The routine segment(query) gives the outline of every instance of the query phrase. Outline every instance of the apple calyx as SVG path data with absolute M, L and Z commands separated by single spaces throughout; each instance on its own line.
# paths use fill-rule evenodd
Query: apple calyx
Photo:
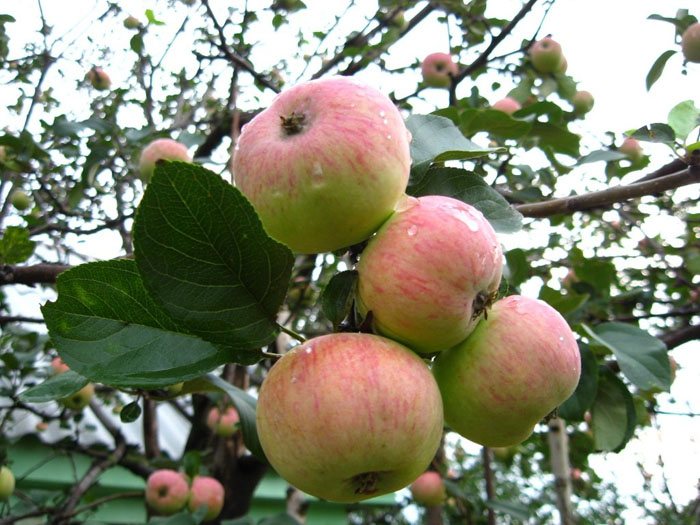
M 306 120 L 306 115 L 303 113 L 297 113 L 293 111 L 289 116 L 280 115 L 281 123 L 283 129 L 286 135 L 289 136 L 301 133 L 304 129 L 304 125 Z
M 487 319 L 488 311 L 497 298 L 498 292 L 496 291 L 492 293 L 487 290 L 485 291 L 480 291 L 476 296 L 474 300 L 473 309 L 472 320 L 476 319 L 483 314 L 485 319 Z
M 377 485 L 381 472 L 377 471 L 370 471 L 355 475 L 350 480 L 353 485 L 357 485 L 354 491 L 355 494 L 370 495 L 377 493 Z

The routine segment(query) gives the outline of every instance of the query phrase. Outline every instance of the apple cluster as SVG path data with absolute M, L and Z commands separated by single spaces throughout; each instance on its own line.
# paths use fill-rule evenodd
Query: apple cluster
M 146 502 L 153 511 L 160 515 L 172 515 L 187 507 L 190 512 L 194 512 L 206 504 L 204 521 L 214 520 L 220 513 L 224 502 L 225 490 L 222 484 L 214 478 L 206 476 L 194 476 L 190 485 L 188 476 L 183 473 L 169 469 L 159 469 L 148 476 L 145 493 Z
M 439 195 L 409 197 L 405 193 L 410 168 L 409 135 L 400 114 L 390 100 L 375 89 L 348 78 L 330 78 L 303 83 L 279 95 L 271 105 L 243 128 L 234 158 L 234 180 L 239 189 L 250 199 L 269 234 L 301 254 L 330 251 L 367 241 L 357 265 L 356 310 L 372 322 L 374 333 L 335 333 L 312 338 L 283 355 L 270 370 L 259 391 L 256 423 L 261 445 L 272 467 L 293 486 L 317 497 L 340 502 L 354 502 L 397 490 L 412 483 L 417 501 L 427 491 L 426 504 L 439 504 L 443 496 L 433 473 L 425 473 L 440 444 L 444 425 L 473 441 L 488 446 L 508 446 L 526 439 L 538 423 L 574 391 L 580 375 L 580 358 L 574 334 L 560 314 L 544 302 L 516 295 L 497 300 L 504 256 L 494 229 L 479 210 L 457 199 Z

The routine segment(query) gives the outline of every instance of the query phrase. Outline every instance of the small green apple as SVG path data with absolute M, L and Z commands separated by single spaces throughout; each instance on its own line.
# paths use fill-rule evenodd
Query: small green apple
M 2 466 L 0 469 L 0 500 L 7 500 L 14 491 L 15 487 L 15 478 L 13 472 L 6 466 Z
M 67 408 L 75 411 L 79 411 L 85 408 L 89 403 L 94 394 L 94 386 L 92 383 L 88 383 L 85 387 L 68 397 L 59 399 L 59 403 Z
M 591 93 L 587 91 L 581 90 L 583 91 L 576 91 L 571 100 L 574 110 L 575 115 L 582 115 L 588 113 L 593 108 L 594 104 L 594 99 Z
M 529 51 L 530 59 L 534 68 L 541 73 L 552 73 L 560 71 L 563 57 L 561 45 L 550 37 L 548 36 L 534 43 Z
M 13 207 L 19 211 L 24 211 L 28 209 L 32 206 L 32 201 L 29 195 L 20 189 L 14 189 L 10 197 L 10 201 Z

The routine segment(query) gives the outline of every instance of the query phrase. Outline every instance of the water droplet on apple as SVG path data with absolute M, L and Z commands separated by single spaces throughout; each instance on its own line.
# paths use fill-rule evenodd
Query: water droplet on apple
M 384 118 L 383 121 L 384 124 L 387 125 L 388 125 L 388 119 Z
M 313 348 L 310 346 L 306 348 L 305 351 L 306 354 L 310 354 L 312 352 Z
M 559 341 L 563 342 L 564 341 L 564 337 L 562 336 L 560 336 L 559 339 Z
M 291 383 L 295 383 L 297 380 L 298 379 L 294 376 L 292 376 L 290 381 Z
M 323 168 L 319 162 L 314 162 L 311 173 L 311 180 L 313 187 L 317 188 L 323 186 L 325 181 L 324 180 Z
M 379 116 L 383 118 L 384 117 L 386 116 L 386 112 L 383 110 L 381 110 L 379 114 Z M 386 123 L 386 120 L 385 121 Z
M 407 129 L 406 131 L 407 141 L 410 143 L 412 140 L 412 136 L 411 132 Z
M 390 140 L 392 139 L 392 135 L 388 134 L 390 135 L 387 135 L 387 139 Z
M 410 236 L 415 236 L 418 230 L 418 227 L 414 225 L 411 225 L 407 230 L 407 234 Z

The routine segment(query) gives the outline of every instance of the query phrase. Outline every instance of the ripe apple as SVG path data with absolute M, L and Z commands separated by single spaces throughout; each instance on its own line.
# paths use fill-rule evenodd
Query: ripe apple
M 684 32 L 682 36 L 682 51 L 686 61 L 696 63 L 700 63 L 700 22 L 697 22 L 690 25 Z
M 277 96 L 271 105 L 243 127 L 234 156 L 234 183 L 251 201 L 269 234 L 295 251 L 302 253 L 316 253 L 336 250 L 364 241 L 386 220 L 405 191 L 410 170 L 409 133 L 399 112 L 389 98 L 374 88 L 347 77 L 335 77 L 306 82 L 293 87 Z
M 101 68 L 97 67 L 94 67 L 88 72 L 87 77 L 93 87 L 94 88 L 101 91 L 110 89 L 111 84 L 111 80 L 107 73 Z
M 153 510 L 162 515 L 170 515 L 179 511 L 184 508 L 190 496 L 190 491 L 185 477 L 183 474 L 171 469 L 160 469 L 150 474 L 147 480 L 145 495 L 146 502 Z
M 509 115 L 522 108 L 521 107 L 520 103 L 514 99 L 509 97 L 500 100 L 493 104 L 492 108 L 496 110 L 501 111 Z
M 94 385 L 89 382 L 86 386 L 70 396 L 58 400 L 58 402 L 67 408 L 75 411 L 79 411 L 86 407 L 94 394 Z
M 192 162 L 192 158 L 189 154 L 187 148 L 184 144 L 168 138 L 161 138 L 153 141 L 142 150 L 139 162 L 139 178 L 145 183 L 149 182 L 153 174 L 156 162 L 160 160 L 178 160 L 186 162 Z
M 208 521 L 212 520 L 218 516 L 223 506 L 224 502 L 225 491 L 223 485 L 217 480 L 211 477 L 201 476 L 196 476 L 192 483 L 188 504 L 188 508 L 190 512 L 194 512 L 202 506 L 206 504 L 207 508 L 203 521 Z
M 425 353 L 443 350 L 463 341 L 477 324 L 492 295 L 497 292 L 502 272 L 502 250 L 493 228 L 479 211 L 466 203 L 446 196 L 425 196 L 410 200 L 404 210 L 398 211 L 387 221 L 370 241 L 360 258 L 357 269 L 359 275 L 357 301 L 359 311 L 364 315 L 371 311 L 375 330 L 379 333 L 404 344 L 416 352 Z
M 569 397 L 576 387 L 580 376 L 580 356 L 575 338 L 567 323 L 559 313 L 545 302 L 515 295 L 497 301 L 489 313 L 466 341 L 438 355 L 432 368 L 443 397 L 446 423 L 455 431 L 470 440 L 489 447 L 502 447 L 518 444 L 529 436 L 538 422 Z
M 561 45 L 550 37 L 548 36 L 533 44 L 529 51 L 530 59 L 534 68 L 541 73 L 553 73 L 561 70 L 563 57 Z
M 593 108 L 594 104 L 594 99 L 591 93 L 587 91 L 576 91 L 571 100 L 574 110 L 575 115 L 582 115 L 589 112 Z
M 15 478 L 13 472 L 6 466 L 2 466 L 0 469 L 0 500 L 7 500 L 14 491 L 15 487 Z
M 128 16 L 123 22 L 124 27 L 128 29 L 135 29 L 139 28 L 140 24 L 139 20 L 136 17 L 132 16 Z
M 452 56 L 448 53 L 436 52 L 425 57 L 421 64 L 421 70 L 424 84 L 429 87 L 438 88 L 448 88 L 451 84 L 451 77 L 457 74 L 458 70 L 458 66 L 453 60 Z
M 439 473 L 434 471 L 427 471 L 422 474 L 409 486 L 414 500 L 419 504 L 426 506 L 438 506 L 443 504 L 446 498 L 446 492 L 444 484 Z
M 68 365 L 64 363 L 64 362 L 61 358 L 57 356 L 52 359 L 51 365 L 53 369 L 55 374 L 59 374 L 68 370 L 70 370 L 69 369 Z
M 400 489 L 415 480 L 428 466 L 439 446 L 443 428 L 442 403 L 435 381 L 423 360 L 409 349 L 391 340 L 370 334 L 352 333 L 336 333 L 312 339 L 288 352 L 271 368 L 260 389 L 257 407 L 257 429 L 262 447 L 271 465 L 289 483 L 302 491 L 322 499 L 339 502 L 356 502 Z
M 10 197 L 10 201 L 13 207 L 19 211 L 24 211 L 31 207 L 32 203 L 31 198 L 23 190 L 19 189 L 14 189 Z
M 638 140 L 631 137 L 626 137 L 618 150 L 619 152 L 623 153 L 629 157 L 632 162 L 638 162 L 644 155 L 641 145 Z
M 222 415 L 218 407 L 212 407 L 208 413 L 206 423 L 210 430 L 217 435 L 222 436 L 231 436 L 237 432 L 239 424 L 239 416 L 236 410 L 233 406 L 228 406 Z

